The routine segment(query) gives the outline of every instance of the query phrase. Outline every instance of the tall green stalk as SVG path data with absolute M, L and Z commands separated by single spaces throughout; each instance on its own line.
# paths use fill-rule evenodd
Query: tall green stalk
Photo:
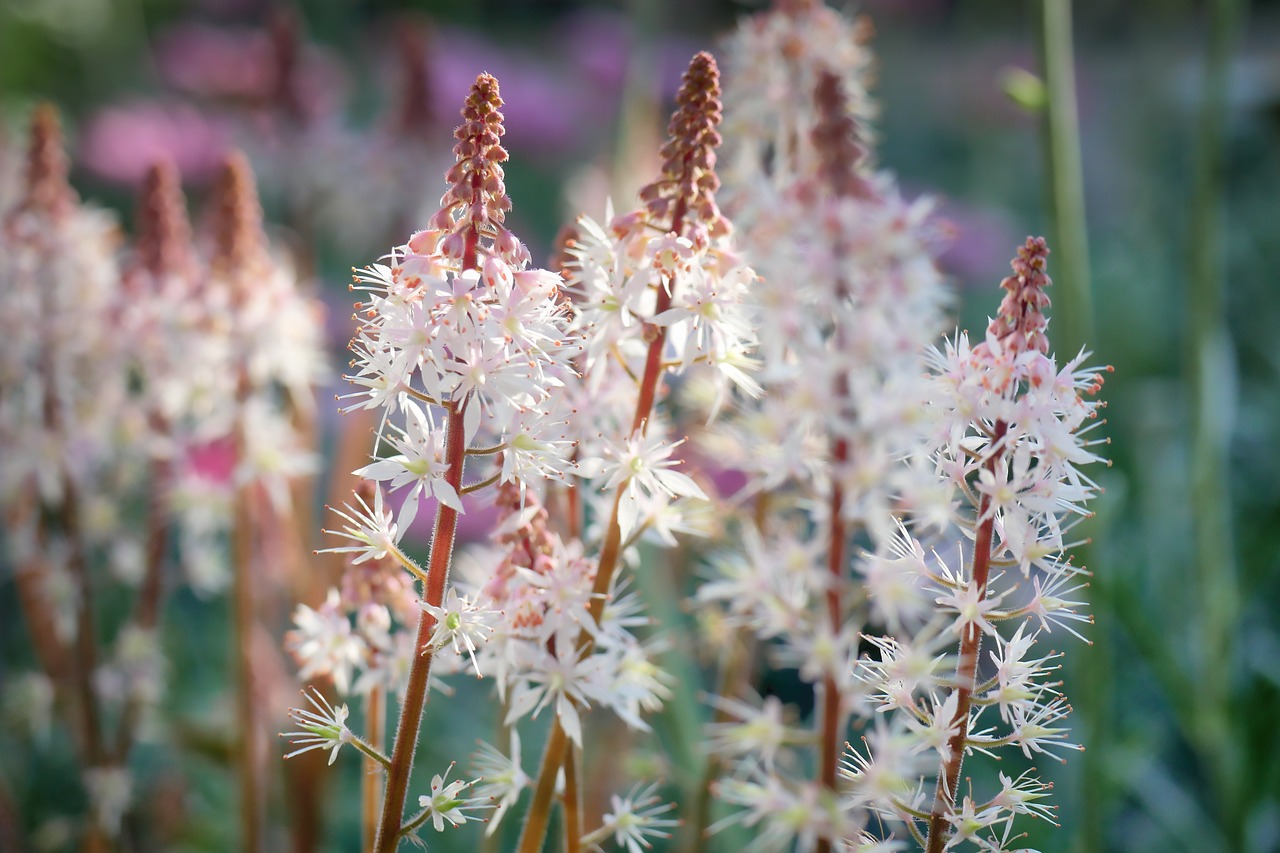
M 1232 639 L 1240 610 L 1240 603 L 1229 491 L 1229 449 L 1234 420 L 1236 373 L 1227 323 L 1222 247 L 1222 209 L 1225 162 L 1223 139 L 1228 116 L 1228 91 L 1231 56 L 1242 17 L 1241 0 L 1212 0 L 1208 6 L 1208 39 L 1203 92 L 1196 137 L 1190 221 L 1188 302 L 1191 410 L 1191 501 L 1198 608 L 1195 665 L 1195 746 L 1213 779 L 1222 827 L 1232 849 L 1244 849 L 1241 758 L 1232 735 L 1229 712 L 1234 654 Z
M 1061 355 L 1073 355 L 1085 341 L 1092 340 L 1092 308 L 1089 259 L 1073 47 L 1071 0 L 1040 0 L 1040 43 L 1046 102 L 1043 120 L 1047 162 L 1047 175 L 1052 241 L 1055 253 L 1054 340 Z
M 1059 357 L 1064 360 L 1074 356 L 1085 342 L 1093 340 L 1092 298 L 1082 159 L 1075 74 L 1071 0 L 1039 0 L 1039 44 L 1045 99 L 1042 123 L 1046 165 L 1046 198 L 1055 250 L 1054 338 Z M 1106 748 L 1086 750 L 1081 761 L 1081 802 L 1072 847 L 1073 853 L 1095 853 L 1102 850 L 1107 798 Z M 1111 688 L 1109 645 L 1103 632 L 1098 632 L 1087 658 L 1074 667 L 1082 695 L 1090 697 L 1081 710 L 1087 743 L 1104 747 Z M 1084 548 L 1079 553 L 1087 566 L 1092 554 Z

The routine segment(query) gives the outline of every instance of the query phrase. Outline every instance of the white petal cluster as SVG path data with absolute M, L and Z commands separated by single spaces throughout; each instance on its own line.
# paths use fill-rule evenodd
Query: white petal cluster
M 445 405 L 466 411 L 466 443 L 471 446 L 481 434 L 486 445 L 504 449 L 498 478 L 538 489 L 547 477 L 564 478 L 572 451 L 564 419 L 554 414 L 551 397 L 573 373 L 570 363 L 578 348 L 559 299 L 559 276 L 528 267 L 528 251 L 511 237 L 495 240 L 479 269 L 463 270 L 460 260 L 445 252 L 449 240 L 436 232 L 420 232 L 381 263 L 356 272 L 357 286 L 368 295 L 361 307 L 362 326 L 352 346 L 356 371 L 348 378 L 361 389 L 348 396 L 350 408 L 387 409 L 381 435 L 391 453 L 359 471 L 360 475 L 389 484 L 393 490 L 409 489 L 399 520 L 403 527 L 413 520 L 422 497 L 434 497 L 445 505 L 461 509 L 460 495 L 445 480 L 444 430 L 437 413 Z
M 1057 629 L 1080 636 L 1076 626 L 1090 621 L 1078 596 L 1085 572 L 1069 562 L 1070 531 L 1087 513 L 1083 506 L 1098 490 L 1081 467 L 1100 460 L 1088 435 L 1101 403 L 1094 399 L 1103 382 L 1098 370 L 1082 368 L 1083 354 L 1059 368 L 1043 342 L 1044 243 L 1029 238 L 1004 285 L 1012 293 L 982 342 L 973 346 L 960 334 L 931 353 L 927 440 L 920 450 L 951 495 L 958 532 L 981 547 L 949 547 L 941 556 L 901 527 L 891 553 L 876 558 L 871 577 L 895 599 L 892 608 L 880 608 L 887 615 L 932 613 L 913 639 L 873 638 L 874 652 L 860 662 L 859 675 L 872 689 L 869 700 L 889 720 L 888 727 L 948 760 L 950 736 L 964 723 L 964 752 L 1016 749 L 1028 758 L 1078 749 L 1065 722 L 1069 708 L 1059 688 L 1059 654 L 1037 651 L 1036 641 Z M 1052 821 L 1052 810 L 1042 803 L 1047 786 L 1026 773 L 1015 781 L 1001 775 L 1001 790 L 985 801 L 953 792 L 954 804 L 944 816 L 952 828 L 947 847 L 1006 851 L 1016 840 L 1014 818 L 1027 814 Z M 904 648 L 947 634 L 985 647 L 966 717 L 954 701 L 960 693 L 937 678 L 956 669 L 954 663 L 932 668 L 924 680 L 902 680 Z M 889 819 L 912 825 L 908 801 L 887 794 L 871 771 L 895 760 L 893 751 L 879 756 L 873 743 L 869 759 L 857 758 L 845 768 L 853 796 Z M 921 768 L 914 781 L 922 789 L 940 784 L 938 766 Z M 897 775 L 911 779 L 904 766 Z
M 489 622 L 494 628 L 491 638 L 475 652 L 482 672 L 497 674 L 499 691 L 509 699 L 506 726 L 551 707 L 570 738 L 581 744 L 581 713 L 594 706 L 607 707 L 633 728 L 649 730 L 640 713 L 656 711 L 669 693 L 669 678 L 652 661 L 657 649 L 638 640 L 630 629 L 647 623 L 637 598 L 617 585 L 598 625 L 588 609 L 594 599 L 595 561 L 584 557 L 578 541 L 565 542 L 547 526 L 547 512 L 528 494 L 522 507 L 511 487 L 506 487 L 499 500 L 506 516 L 493 537 L 502 550 L 496 569 L 491 563 L 482 569 L 485 580 L 477 595 L 478 606 L 501 612 Z M 588 651 L 579 646 L 584 633 L 595 640 Z
M 585 343 L 587 384 L 597 394 L 616 372 L 602 363 L 611 360 L 634 379 L 641 376 L 654 325 L 667 328 L 664 366 L 679 373 L 698 365 L 707 365 L 721 401 L 735 388 L 754 396 L 760 388 L 750 374 L 754 369 L 755 315 L 750 293 L 757 276 L 738 253 L 729 235 L 713 236 L 705 226 L 691 222 L 680 232 L 663 232 L 644 209 L 624 215 L 607 214 L 604 225 L 584 216 L 577 222 L 577 235 L 570 245 L 566 275 Z M 667 309 L 657 311 L 659 287 L 671 294 Z

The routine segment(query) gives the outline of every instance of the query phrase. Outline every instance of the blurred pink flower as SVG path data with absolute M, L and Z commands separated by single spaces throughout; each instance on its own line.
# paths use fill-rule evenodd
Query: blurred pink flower
M 91 116 L 81 140 L 79 159 L 93 174 L 110 181 L 132 185 L 139 183 L 153 164 L 164 158 L 172 160 L 186 182 L 202 183 L 213 177 L 228 149 L 228 129 L 221 121 L 208 117 L 189 105 L 142 102 L 134 104 L 107 107 Z
M 188 470 L 202 479 L 213 482 L 230 483 L 235 469 L 235 454 L 234 439 L 225 438 L 187 447 L 184 461 Z
M 264 106 L 286 96 L 294 103 L 276 105 L 300 110 L 306 117 L 314 117 L 334 108 L 340 103 L 346 84 L 342 64 L 328 51 L 313 43 L 304 43 L 295 19 L 281 16 L 273 20 L 270 26 L 258 28 L 230 28 L 193 24 L 176 25 L 158 39 L 154 51 L 156 62 L 166 82 L 179 90 L 204 97 L 235 100 Z M 287 94 L 279 79 L 281 74 L 288 75 Z

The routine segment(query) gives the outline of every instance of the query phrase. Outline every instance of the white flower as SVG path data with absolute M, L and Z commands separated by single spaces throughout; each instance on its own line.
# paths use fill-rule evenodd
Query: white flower
M 354 735 L 344 723 L 349 714 L 346 704 L 334 708 L 318 689 L 313 688 L 304 694 L 315 710 L 292 708 L 288 713 L 301 730 L 284 733 L 282 737 L 291 738 L 298 748 L 285 755 L 286 759 L 316 749 L 330 749 L 329 764 L 333 764 L 342 745 L 353 742 Z
M 450 644 L 455 654 L 461 654 L 464 647 L 479 678 L 481 674 L 475 655 L 477 644 L 485 642 L 494 629 L 492 623 L 499 612 L 478 605 L 468 597 L 459 598 L 455 588 L 451 587 L 441 607 L 434 606 L 425 601 L 421 601 L 422 608 L 436 620 L 434 631 L 422 653 L 439 650 L 446 644 Z
M 687 497 L 707 500 L 706 495 L 691 477 L 671 469 L 681 461 L 670 459 L 672 453 L 684 440 L 669 444 L 658 429 L 654 429 L 648 435 L 639 429 L 620 445 L 609 443 L 606 447 L 606 454 L 613 459 L 606 464 L 600 474 L 609 476 L 603 487 L 608 491 L 625 486 L 620 495 L 618 518 L 623 540 L 626 541 L 639 522 L 639 500 L 641 495 L 648 496 L 659 493 L 672 497 Z
M 608 691 L 607 663 L 603 654 L 585 655 L 575 647 L 575 638 L 556 634 L 554 655 L 544 648 L 535 650 L 535 661 L 523 673 L 512 691 L 511 703 L 503 725 L 509 726 L 530 712 L 535 718 L 545 706 L 553 703 L 560 723 L 571 740 L 581 748 L 581 722 L 577 706 L 588 706 L 591 700 L 605 696 Z
M 330 507 L 332 511 L 346 522 L 343 530 L 324 530 L 323 532 L 349 539 L 353 544 L 324 549 L 318 553 L 348 553 L 356 555 L 352 560 L 353 564 L 358 565 L 370 559 L 379 560 L 390 554 L 398 553 L 398 545 L 401 535 L 400 527 L 395 522 L 393 514 L 384 508 L 382 488 L 375 486 L 373 490 L 374 502 L 371 508 L 361 493 L 355 492 L 358 508 L 348 503 L 341 509 Z
M 612 834 L 617 845 L 624 847 L 630 853 L 640 853 L 652 847 L 651 838 L 669 839 L 672 834 L 666 830 L 680 825 L 681 821 L 661 816 L 676 808 L 673 802 L 663 803 L 656 793 L 658 785 L 638 783 L 623 797 L 611 795 L 611 811 L 603 816 L 601 827 L 583 837 L 582 842 L 599 850 L 599 842 Z
M 347 694 L 355 668 L 364 661 L 367 650 L 366 642 L 353 630 L 337 589 L 330 589 L 324 603 L 316 610 L 300 603 L 295 610 L 294 617 L 295 628 L 286 635 L 285 644 L 302 665 L 298 677 L 307 680 L 319 675 L 331 675 L 338 693 Z
M 808 740 L 808 734 L 790 726 L 781 701 L 775 695 L 761 699 L 753 695 L 751 702 L 711 695 L 706 702 L 728 718 L 725 722 L 711 722 L 706 728 L 708 750 L 727 759 L 757 754 L 767 767 L 773 767 L 777 755 L 784 747 L 802 744 Z
M 497 801 L 498 805 L 485 831 L 486 837 L 494 833 L 504 815 L 519 798 L 522 792 L 531 785 L 532 780 L 521 767 L 521 747 L 519 733 L 515 727 L 510 727 L 510 757 L 504 754 L 489 744 L 481 741 L 479 750 L 472 758 L 472 767 L 480 778 L 475 790 L 477 796 L 490 798 Z
M 95 823 L 112 838 L 118 836 L 122 819 L 132 800 L 133 792 L 132 776 L 127 768 L 104 766 L 85 770 L 84 781 L 89 795 L 90 805 Z
M 459 826 L 471 821 L 481 820 L 473 814 L 468 814 L 468 810 L 484 809 L 493 807 L 490 797 L 464 797 L 460 794 L 480 780 L 445 782 L 454 765 L 451 763 L 444 773 L 433 776 L 431 784 L 431 794 L 419 796 L 419 804 L 424 811 L 418 818 L 423 822 L 429 817 L 436 832 L 442 832 L 447 821 L 451 826 Z
M 411 489 L 401 509 L 397 520 L 400 528 L 407 529 L 416 517 L 422 496 L 434 496 L 444 505 L 462 512 L 463 507 L 458 493 L 445 478 L 450 468 L 445 456 L 445 430 L 438 429 L 428 410 L 412 402 L 404 401 L 402 405 L 406 421 L 403 427 L 393 424 L 386 425 L 394 434 L 384 437 L 399 454 L 371 463 L 352 473 L 376 481 L 390 481 L 390 487 L 393 491 L 412 484 Z

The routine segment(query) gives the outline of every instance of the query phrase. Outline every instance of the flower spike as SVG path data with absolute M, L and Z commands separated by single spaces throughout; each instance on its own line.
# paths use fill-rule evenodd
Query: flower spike
M 676 101 L 677 107 L 669 123 L 669 139 L 662 149 L 663 165 L 659 179 L 642 189 L 640 196 L 653 219 L 661 220 L 670 215 L 673 229 L 685 235 L 684 222 L 698 223 L 714 237 L 724 236 L 730 232 L 729 222 L 720 213 L 714 194 L 721 184 L 715 170 L 715 149 L 722 140 L 716 128 L 722 120 L 719 72 L 715 59 L 707 51 L 694 55 L 684 76 Z
M 997 317 L 989 322 L 988 335 L 1012 347 L 1015 353 L 1034 351 L 1044 354 L 1049 353 L 1049 343 L 1046 335 L 1047 321 L 1043 312 L 1051 303 L 1045 289 L 1052 283 L 1045 271 L 1049 251 L 1044 238 L 1029 236 L 1011 263 L 1014 273 L 1003 280 L 1001 285 L 1007 292 L 1001 303 Z
M 214 249 L 212 265 L 217 274 L 248 277 L 248 273 L 266 262 L 265 236 L 262 227 L 262 213 L 252 169 L 243 152 L 235 151 L 225 159 L 214 193 Z
M 30 129 L 24 197 L 19 204 L 20 210 L 40 210 L 56 218 L 68 216 L 77 199 L 68 182 L 69 162 L 65 151 L 58 109 L 51 104 L 45 103 L 36 108 Z
M 138 202 L 136 251 L 134 261 L 135 268 L 143 269 L 155 277 L 170 275 L 186 278 L 193 274 L 196 262 L 193 252 L 191 232 L 178 172 L 172 161 L 165 159 L 153 164 L 146 174 Z

